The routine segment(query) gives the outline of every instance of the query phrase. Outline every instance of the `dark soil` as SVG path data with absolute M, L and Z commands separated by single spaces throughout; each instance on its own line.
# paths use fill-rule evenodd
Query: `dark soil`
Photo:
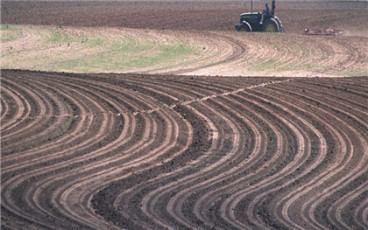
M 368 77 L 342 78 L 199 77 L 194 76 L 129 74 L 79 74 L 8 70 L 1 70 L 1 228 L 8 229 L 272 229 L 368 229 L 367 213 L 368 135 Z M 210 30 L 233 31 L 241 13 L 250 11 L 250 4 L 239 1 L 202 1 L 2 1 L 1 6 L 1 23 L 67 26 L 89 26 L 176 30 Z M 337 1 L 282 1 L 277 3 L 276 13 L 283 22 L 286 32 L 299 33 L 304 27 L 346 29 L 364 32 L 368 19 L 367 2 Z M 264 7 L 262 2 L 255 2 L 254 9 L 260 11 Z
M 196 30 L 234 30 L 234 25 L 239 22 L 239 14 L 251 11 L 250 2 L 238 1 L 117 1 L 36 1 L 3 1 L 1 7 L 1 23 L 67 26 L 97 26 L 102 27 L 106 26 L 151 29 Z M 307 27 L 316 29 L 332 27 L 339 29 L 355 28 L 358 30 L 365 29 L 364 25 L 368 18 L 366 11 L 368 3 L 363 1 L 359 2 L 337 1 L 309 1 L 305 2 L 295 1 L 282 1 L 277 3 L 276 14 L 282 21 L 286 32 L 301 32 Z M 254 6 L 254 11 L 262 11 L 265 3 L 255 1 Z
M 6 108 L 1 117 L 2 162 L 2 227 L 24 229 L 31 224 L 36 229 L 46 229 L 56 227 L 72 229 L 109 229 L 113 226 L 130 229 L 162 229 L 171 227 L 177 229 L 242 229 L 245 225 L 255 229 L 292 229 L 296 226 L 314 230 L 313 222 L 330 229 L 344 229 L 348 225 L 360 230 L 368 226 L 364 216 L 366 193 L 367 162 L 365 155 L 368 139 L 368 125 L 365 119 L 368 107 L 367 78 L 243 78 L 177 76 L 169 75 L 115 74 L 71 74 L 8 70 L 2 70 L 2 108 Z M 17 112 L 23 105 L 29 105 L 29 113 L 16 122 Z M 71 115 L 75 117 L 67 127 L 63 126 Z M 65 127 L 57 136 L 53 134 L 61 127 Z M 32 120 L 27 127 L 21 120 Z M 47 114 L 42 114 L 44 104 Z M 36 138 L 38 142 L 28 142 Z M 13 146 L 24 146 L 17 149 Z

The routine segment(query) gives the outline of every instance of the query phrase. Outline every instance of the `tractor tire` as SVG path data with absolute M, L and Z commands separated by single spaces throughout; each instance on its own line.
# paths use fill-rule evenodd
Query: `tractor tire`
M 268 19 L 263 23 L 262 30 L 264 32 L 279 32 L 279 27 L 275 19 L 271 18 L 269 19 Z
M 280 19 L 276 16 L 274 16 L 275 21 L 278 23 L 279 31 L 280 32 L 284 32 L 282 23 Z
M 238 28 L 238 31 L 241 32 L 251 32 L 252 30 L 252 29 L 251 25 L 247 22 L 243 22 Z

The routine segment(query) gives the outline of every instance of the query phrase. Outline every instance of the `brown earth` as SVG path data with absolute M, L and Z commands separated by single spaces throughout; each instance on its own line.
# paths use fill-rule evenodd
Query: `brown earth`
M 1 23 L 18 24 L 52 25 L 75 26 L 102 26 L 137 28 L 180 30 L 200 30 L 233 31 L 235 23 L 239 22 L 239 13 L 250 12 L 250 1 L 212 1 L 208 0 L 196 1 L 126 1 L 121 1 L 3 1 L 1 7 Z M 366 31 L 366 23 L 368 19 L 367 8 L 367 2 L 331 1 L 277 1 L 276 13 L 282 21 L 286 32 L 299 33 L 306 27 L 318 29 L 332 26 L 337 29 L 350 30 L 357 34 Z M 264 3 L 260 1 L 254 1 L 254 11 L 262 11 Z
M 367 48 L 368 37 L 348 36 L 325 37 L 296 35 L 290 34 L 242 33 L 226 31 L 188 31 L 184 32 L 168 30 L 164 31 L 153 30 L 147 31 L 138 29 L 118 28 L 100 28 L 72 27 L 57 29 L 51 26 L 15 26 L 11 25 L 9 30 L 0 31 L 5 33 L 15 29 L 20 35 L 16 38 L 2 43 L 2 68 L 7 69 L 16 69 L 67 72 L 94 73 L 99 72 L 166 74 L 226 76 L 258 76 L 299 77 L 322 76 L 326 77 L 357 76 L 365 76 L 368 72 L 368 46 Z M 83 43 L 77 41 L 56 43 L 48 42 L 49 36 L 53 36 L 53 33 L 61 33 L 67 37 L 87 36 L 92 43 Z M 177 44 L 184 45 L 190 54 L 177 53 L 164 58 L 162 51 L 170 44 Z M 128 46 L 128 52 L 114 48 L 113 44 L 119 44 L 126 41 L 126 37 L 131 37 L 137 44 L 132 43 L 132 47 Z M 101 40 L 105 44 L 93 46 L 93 40 Z M 146 42 L 152 48 L 139 50 Z
M 165 229 L 364 229 L 368 227 L 367 214 L 368 124 L 366 119 L 368 112 L 368 78 L 256 78 L 200 77 L 164 75 L 74 74 L 3 70 L 1 79 L 2 205 L 2 228 L 7 229 L 47 229 L 51 228 L 84 229 Z
M 239 14 L 250 9 L 250 4 L 238 1 L 137 1 L 96 2 L 52 1 L 40 2 L 36 1 L 16 2 L 4 1 L 1 7 L 1 23 L 47 25 L 55 30 L 60 25 L 67 34 L 93 34 L 102 39 L 114 36 L 118 39 L 128 34 L 147 37 L 159 45 L 166 40 L 176 40 L 192 45 L 195 55 L 189 58 L 178 59 L 165 65 L 131 69 L 109 68 L 95 64 L 96 72 L 130 72 L 156 74 L 209 75 L 216 76 L 247 76 L 310 77 L 315 76 L 330 77 L 367 75 L 368 51 L 368 31 L 366 26 L 368 2 L 319 1 L 313 2 L 300 2 L 282 1 L 277 3 L 276 13 L 282 20 L 285 33 L 281 34 L 249 33 L 235 33 L 234 26 L 239 20 Z M 68 52 L 62 54 L 62 49 L 69 51 L 74 48 L 68 44 L 49 44 L 39 43 L 40 36 L 25 30 L 19 38 L 2 44 L 4 58 L 10 58 L 4 62 L 5 68 L 17 68 L 47 71 L 86 72 L 83 67 L 71 69 L 64 67 L 57 68 L 59 62 L 68 61 Z M 307 27 L 317 30 L 331 27 L 343 31 L 343 36 L 302 36 L 302 30 Z M 78 45 L 76 58 L 91 55 L 91 48 Z M 56 60 L 48 56 L 44 58 L 37 56 L 43 53 L 46 55 L 53 54 L 61 58 Z M 264 6 L 259 2 L 255 2 L 254 9 L 261 10 Z M 23 53 L 19 57 L 13 54 Z
M 76 74 L 3 69 L 1 73 L 1 132 L 1 229 L 368 229 L 368 78 L 233 77 L 185 76 L 166 74 Z M 150 28 L 189 30 L 210 29 L 209 35 L 219 33 L 229 41 L 238 41 L 239 37 L 223 36 L 233 25 L 242 9 L 238 9 L 240 2 L 134 2 L 1 2 L 1 23 L 59 24 L 81 26 L 93 22 L 92 26 L 120 26 L 142 28 L 140 20 L 131 20 L 132 15 L 136 18 L 144 18 L 152 12 Z M 354 30 L 353 42 L 365 41 L 366 37 L 359 31 L 368 19 L 363 7 L 367 3 L 335 2 L 294 3 L 280 2 L 278 8 L 288 6 L 288 10 L 279 10 L 288 33 L 297 33 L 303 25 L 320 26 L 322 22 L 334 23 L 339 11 L 344 15 L 354 14 L 362 17 L 343 17 L 341 29 Z M 243 51 L 238 42 L 232 54 L 223 63 L 234 61 Z M 366 46 L 352 54 L 366 64 Z M 333 40 L 341 49 L 335 52 L 344 52 L 349 40 Z M 174 14 L 179 22 L 186 17 L 189 21 L 174 27 L 170 21 Z M 190 73 L 177 67 L 172 73 Z M 208 23 L 206 28 L 200 23 L 202 19 Z M 226 17 L 215 18 L 221 11 Z M 192 17 L 181 16 L 192 11 Z M 349 65 L 356 66 L 354 57 Z M 324 16 L 315 18 L 322 11 Z M 203 10 L 209 17 L 204 19 Z

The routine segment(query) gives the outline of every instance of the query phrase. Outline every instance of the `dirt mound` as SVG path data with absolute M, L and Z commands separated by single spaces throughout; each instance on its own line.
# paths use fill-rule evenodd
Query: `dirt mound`
M 1 76 L 1 169 L 2 227 L 13 229 L 42 229 L 57 228 L 80 229 L 162 229 L 166 228 L 183 229 L 246 229 L 367 229 L 368 161 L 366 154 L 368 148 L 367 97 L 368 78 L 239 78 L 120 74 L 72 74 L 3 70 Z

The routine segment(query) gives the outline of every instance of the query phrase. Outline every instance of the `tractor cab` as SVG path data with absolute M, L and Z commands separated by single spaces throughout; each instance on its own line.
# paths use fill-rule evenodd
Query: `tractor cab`
M 240 14 L 240 23 L 235 25 L 235 29 L 238 31 L 253 32 L 251 31 L 272 32 L 281 32 L 283 31 L 282 24 L 280 19 L 274 15 L 275 8 L 275 0 L 273 0 L 272 3 L 272 9 L 270 13 L 271 14 L 265 15 L 263 17 L 263 23 L 262 20 L 262 13 L 258 12 L 254 12 L 244 13 Z

